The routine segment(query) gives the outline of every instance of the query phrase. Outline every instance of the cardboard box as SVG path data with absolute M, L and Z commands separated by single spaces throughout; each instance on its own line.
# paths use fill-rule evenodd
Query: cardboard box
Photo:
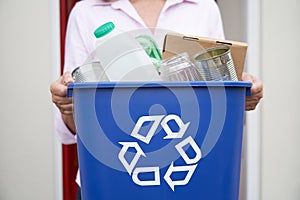
M 222 45 L 230 46 L 231 53 L 235 68 L 238 80 L 241 80 L 242 73 L 244 69 L 245 59 L 248 45 L 245 43 L 235 41 L 223 40 L 195 36 L 185 35 L 171 33 L 167 33 L 165 37 L 163 49 L 163 59 L 165 59 L 183 52 L 187 52 L 192 60 L 194 55 L 203 50 Z

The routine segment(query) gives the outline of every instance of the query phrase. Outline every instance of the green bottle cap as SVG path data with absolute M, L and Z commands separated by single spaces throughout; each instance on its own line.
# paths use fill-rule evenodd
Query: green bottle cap
M 104 24 L 97 28 L 94 32 L 95 37 L 98 38 L 102 37 L 106 35 L 112 31 L 115 27 L 116 26 L 112 23 L 114 22 L 108 22 Z

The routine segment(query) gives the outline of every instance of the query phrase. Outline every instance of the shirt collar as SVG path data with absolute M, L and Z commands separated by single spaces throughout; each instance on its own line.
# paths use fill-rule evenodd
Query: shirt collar
M 198 0 L 183 0 L 183 2 L 189 2 L 198 3 L 200 1 Z
M 118 6 L 118 2 L 121 1 L 130 1 L 128 0 L 121 0 L 112 2 L 108 2 L 103 0 L 89 0 L 92 4 L 93 5 L 108 5 L 117 4 Z M 173 5 L 174 4 L 184 2 L 188 2 L 197 3 L 200 1 L 198 0 L 167 0 L 167 2 Z
M 109 2 L 102 0 L 87 0 L 85 1 L 90 1 L 91 4 L 96 6 L 99 5 L 110 5 L 116 2 Z

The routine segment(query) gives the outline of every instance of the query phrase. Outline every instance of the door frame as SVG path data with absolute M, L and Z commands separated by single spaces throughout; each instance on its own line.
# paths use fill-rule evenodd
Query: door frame
M 246 149 L 245 153 L 246 161 L 245 165 L 246 171 L 246 180 L 245 187 L 246 193 L 243 200 L 259 200 L 261 197 L 261 133 L 261 119 L 262 121 L 260 105 L 254 111 L 250 111 L 246 112 L 246 128 L 245 132 L 246 138 L 245 143 Z M 254 75 L 258 77 L 262 77 L 261 68 L 261 2 L 258 0 L 242 0 L 242 13 L 244 13 L 244 31 L 245 38 L 248 44 L 246 68 L 247 72 Z

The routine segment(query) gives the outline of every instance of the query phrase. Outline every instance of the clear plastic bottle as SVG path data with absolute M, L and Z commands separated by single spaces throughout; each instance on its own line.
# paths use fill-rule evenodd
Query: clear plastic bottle
M 154 66 L 150 58 L 146 53 L 142 46 L 136 40 L 136 39 L 129 34 L 116 29 L 112 22 L 108 22 L 98 27 L 94 32 L 95 37 L 97 38 L 96 43 L 96 51 L 95 49 L 96 56 L 99 60 L 104 68 L 106 74 L 110 81 L 162 81 Z

